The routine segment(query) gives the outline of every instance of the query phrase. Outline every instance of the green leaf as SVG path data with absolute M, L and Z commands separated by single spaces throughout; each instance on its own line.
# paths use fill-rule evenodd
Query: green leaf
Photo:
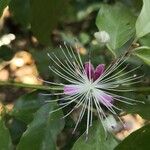
M 56 26 L 61 17 L 64 13 L 62 12 L 65 10 L 66 0 L 57 0 L 59 1 L 53 0 L 32 0 L 30 1 L 31 9 L 30 13 L 31 17 L 31 29 L 35 35 L 42 44 L 50 44 L 50 40 L 52 31 Z
M 50 70 L 48 66 L 51 65 L 55 64 L 53 63 L 55 62 L 50 61 L 49 56 L 48 58 L 47 53 L 51 53 L 50 54 L 54 52 L 55 52 L 55 56 L 56 54 L 58 58 L 63 62 L 65 59 L 64 55 L 62 55 L 61 51 L 60 53 L 60 48 L 58 47 L 59 48 L 54 48 L 49 46 L 48 48 L 41 50 L 38 51 L 35 49 L 30 50 L 30 52 L 32 55 L 36 63 L 38 71 L 39 71 L 40 75 L 46 79 L 48 79 L 52 77 L 53 78 L 55 77 L 56 78 L 59 76 L 54 76 L 56 75 L 52 72 Z M 70 37 L 69 41 L 70 39 L 70 42 L 72 42 Z M 64 41 L 66 41 L 66 36 L 65 39 Z
M 118 106 L 118 108 L 120 108 L 127 112 L 128 113 L 135 114 L 139 114 L 142 118 L 147 119 L 149 120 L 150 118 L 150 96 L 147 95 L 149 94 L 146 95 L 134 93 L 128 93 L 122 96 L 128 97 L 139 101 L 141 101 L 145 103 L 138 103 L 137 101 L 136 105 L 131 105 L 123 103 L 120 103 Z
M 51 76 L 50 70 L 48 68 L 49 64 L 51 63 L 49 57 L 47 55 L 48 52 L 50 52 L 50 49 L 46 50 L 47 49 L 39 51 L 38 51 L 34 49 L 33 51 L 33 49 L 31 50 L 30 51 L 36 63 L 37 67 L 38 70 L 41 76 L 47 79 L 50 75 Z
M 95 1 L 93 4 L 92 2 L 89 6 L 89 3 L 87 6 L 86 2 L 84 5 L 83 3 L 83 7 L 81 7 L 79 11 L 77 13 L 77 17 L 78 21 L 80 21 L 88 17 L 89 15 L 90 14 L 95 11 L 99 10 L 100 4 L 99 2 L 96 3 Z
M 126 138 L 114 149 L 117 150 L 149 150 L 150 146 L 150 124 L 147 125 L 138 130 L 134 132 Z
M 100 122 L 98 121 L 99 122 L 95 122 L 92 127 L 91 127 L 89 131 L 88 139 L 87 142 L 84 135 L 83 135 L 77 140 L 72 149 L 73 150 L 113 150 L 116 145 L 117 145 L 117 141 L 114 139 L 112 135 L 108 134 L 107 138 L 104 130 Z
M 96 24 L 99 30 L 101 31 L 103 30 L 110 34 L 110 42 L 108 43 L 108 47 L 114 55 L 116 55 L 120 52 L 116 50 L 119 48 L 132 38 L 135 32 L 135 27 L 134 29 L 135 22 L 135 18 L 128 8 L 127 8 L 123 5 L 119 3 L 114 4 L 116 5 L 102 5 L 96 19 Z
M 3 120 L 2 119 L 1 117 L 0 119 L 0 149 L 3 150 L 11 150 L 12 149 L 12 145 L 11 140 L 8 129 L 6 128 Z
M 142 37 L 147 34 L 150 33 L 150 14 L 149 16 L 150 12 L 150 0 L 143 0 L 143 6 L 140 14 L 136 22 L 136 34 L 138 38 Z
M 90 39 L 89 35 L 83 32 L 81 32 L 79 36 L 79 38 L 81 42 L 81 43 L 85 44 L 89 43 Z
M 150 65 L 150 47 L 142 46 L 143 47 L 139 47 L 135 49 L 134 50 L 133 56 L 134 55 L 138 57 L 142 60 L 147 64 Z
M 51 99 L 49 97 L 45 97 L 40 94 L 40 91 L 34 91 L 34 92 L 21 96 L 15 103 L 14 108 L 12 114 L 12 115 L 21 120 L 25 122 L 26 123 L 28 123 L 32 121 L 34 114 L 44 103 L 45 105 L 45 100 Z
M 9 4 L 10 0 L 0 0 L 0 18 L 2 14 L 5 7 Z
M 30 19 L 29 21 L 30 6 L 30 0 L 22 0 L 24 1 L 20 0 L 12 0 L 9 5 L 10 12 L 11 12 L 15 21 L 17 21 L 18 24 L 19 22 L 22 26 L 27 27 L 29 24 Z
M 54 113 L 49 113 L 55 109 L 57 109 L 57 105 L 53 103 L 49 103 L 47 104 L 46 104 L 39 109 L 35 115 L 34 120 L 29 124 L 27 129 L 25 133 L 23 135 L 17 148 L 17 150 L 30 150 L 28 149 L 35 150 L 56 150 L 56 142 L 58 134 L 59 134 L 64 127 L 64 120 L 62 119 L 60 119 L 63 115 L 61 110 L 57 111 Z
M 7 126 L 9 129 L 12 141 L 14 145 L 17 145 L 18 144 L 23 133 L 24 132 L 25 132 L 27 124 L 26 126 L 26 123 L 23 122 L 15 118 L 12 118 L 8 121 Z
M 149 46 L 150 48 L 150 34 L 147 34 L 147 35 L 139 39 L 141 45 L 145 46 Z

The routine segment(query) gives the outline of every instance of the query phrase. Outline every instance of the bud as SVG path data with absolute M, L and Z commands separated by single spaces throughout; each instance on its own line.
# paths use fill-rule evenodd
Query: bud
M 108 131 L 112 131 L 116 132 L 118 127 L 118 124 L 116 120 L 112 115 L 108 115 L 106 119 L 104 121 L 103 119 L 103 124 Z
M 110 37 L 108 33 L 105 31 L 98 31 L 100 32 L 96 32 L 95 31 L 94 36 L 99 43 L 105 44 L 109 42 L 110 41 Z

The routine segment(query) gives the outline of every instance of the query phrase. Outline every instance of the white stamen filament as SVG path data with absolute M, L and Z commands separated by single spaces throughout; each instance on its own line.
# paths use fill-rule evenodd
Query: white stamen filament
M 132 89 L 120 89 L 120 86 L 126 85 L 128 86 L 140 82 L 139 80 L 144 76 L 136 76 L 134 75 L 126 76 L 136 70 L 141 66 L 139 66 L 126 72 L 124 72 L 128 65 L 122 68 L 121 67 L 128 58 L 122 57 L 117 60 L 112 64 L 110 64 L 100 76 L 99 78 L 94 81 L 92 69 L 90 59 L 86 70 L 84 66 L 79 52 L 78 47 L 76 47 L 77 51 L 77 56 L 71 46 L 69 48 L 65 42 L 64 46 L 68 53 L 65 53 L 64 49 L 60 46 L 61 51 L 66 60 L 62 61 L 53 53 L 52 56 L 49 52 L 48 55 L 49 57 L 56 67 L 52 66 L 49 66 L 50 70 L 64 80 L 68 82 L 68 84 L 58 83 L 47 81 L 41 80 L 44 82 L 53 85 L 60 86 L 64 86 L 64 91 L 56 93 L 45 94 L 43 95 L 64 96 L 53 100 L 45 101 L 50 102 L 58 101 L 63 102 L 59 104 L 62 106 L 50 113 L 52 113 L 64 108 L 71 104 L 75 102 L 76 103 L 72 109 L 66 114 L 61 118 L 65 118 L 68 116 L 76 109 L 82 106 L 73 132 L 75 132 L 78 126 L 85 114 L 86 110 L 87 110 L 86 118 L 87 116 L 86 125 L 86 136 L 89 132 L 89 127 L 92 126 L 93 116 L 93 109 L 96 109 L 96 111 L 105 131 L 106 129 L 104 122 L 103 122 L 105 118 L 111 127 L 110 121 L 108 119 L 106 114 L 103 109 L 104 105 L 108 111 L 115 115 L 121 121 L 122 125 L 123 123 L 120 118 L 117 114 L 117 111 L 123 111 L 122 109 L 118 108 L 115 104 L 116 101 L 131 105 L 135 105 L 137 103 L 135 102 L 142 103 L 144 102 L 130 98 L 115 94 L 112 92 L 125 92 L 132 91 Z M 65 85 L 68 90 L 65 95 Z M 69 84 L 70 86 L 70 93 L 69 90 Z

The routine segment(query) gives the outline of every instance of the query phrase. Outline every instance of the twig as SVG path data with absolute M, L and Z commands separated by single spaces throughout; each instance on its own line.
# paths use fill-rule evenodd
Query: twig
M 32 84 L 28 84 L 16 82 L 4 81 L 0 81 L 0 86 L 13 86 L 17 88 L 25 88 L 36 89 L 49 91 L 52 90 L 63 90 L 63 87 L 52 86 L 40 85 Z
M 63 90 L 63 86 L 59 87 L 61 86 L 57 87 L 59 86 L 53 86 L 39 85 L 31 84 L 27 84 L 16 82 L 4 81 L 0 81 L 0 86 L 13 86 L 17 88 L 25 88 L 36 89 L 49 91 L 52 90 Z M 132 87 L 129 89 L 129 87 L 123 89 L 126 89 L 131 90 L 129 92 L 144 93 L 149 93 L 150 91 L 150 87 Z

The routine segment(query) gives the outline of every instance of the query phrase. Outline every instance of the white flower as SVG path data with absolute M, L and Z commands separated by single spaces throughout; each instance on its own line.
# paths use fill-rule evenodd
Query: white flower
M 119 86 L 124 84 L 128 85 L 139 82 L 139 79 L 143 76 L 137 76 L 131 75 L 127 77 L 131 72 L 135 71 L 138 67 L 126 72 L 124 72 L 127 66 L 121 68 L 126 59 L 123 57 L 120 58 L 113 63 L 109 65 L 105 70 L 105 64 L 99 64 L 95 70 L 93 66 L 90 61 L 83 64 L 81 57 L 77 50 L 77 56 L 72 48 L 64 44 L 66 51 L 66 53 L 62 47 L 60 47 L 63 57 L 64 57 L 63 61 L 57 57 L 54 53 L 48 55 L 51 61 L 56 66 L 49 66 L 50 70 L 53 72 L 65 81 L 64 83 L 58 83 L 47 81 L 43 81 L 51 85 L 55 85 L 56 87 L 55 89 L 62 87 L 62 91 L 57 93 L 51 94 L 49 95 L 56 95 L 61 97 L 55 100 L 50 100 L 50 102 L 56 101 L 60 101 L 61 107 L 53 111 L 54 112 L 61 109 L 66 107 L 74 103 L 74 108 L 67 113 L 64 118 L 71 114 L 77 108 L 81 107 L 80 113 L 74 129 L 74 132 L 81 121 L 85 113 L 87 118 L 86 129 L 86 134 L 88 134 L 89 128 L 92 124 L 93 116 L 93 111 L 96 111 L 98 116 L 102 123 L 105 130 L 107 130 L 102 120 L 107 120 L 107 114 L 103 108 L 105 108 L 114 115 L 121 121 L 121 120 L 117 114 L 116 110 L 119 111 L 123 111 L 115 105 L 117 101 L 131 105 L 136 104 L 134 103 L 139 101 L 126 97 L 119 95 L 113 92 L 127 92 L 131 90 L 120 89 Z M 117 69 L 121 69 L 118 72 Z

